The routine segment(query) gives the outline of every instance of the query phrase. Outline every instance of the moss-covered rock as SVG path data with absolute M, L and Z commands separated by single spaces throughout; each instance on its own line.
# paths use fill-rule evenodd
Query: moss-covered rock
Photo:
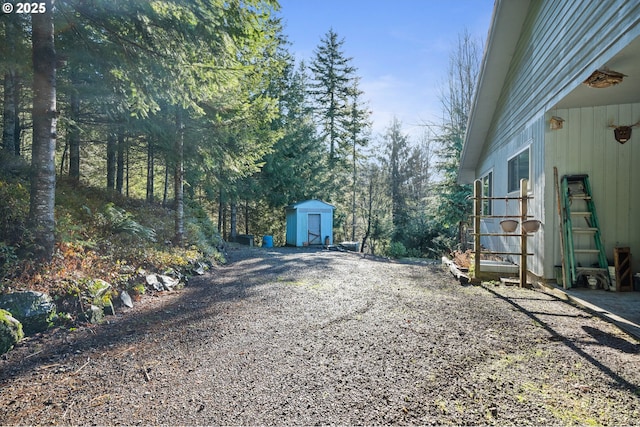
M 0 295 L 0 308 L 9 311 L 11 315 L 22 323 L 23 330 L 26 335 L 31 335 L 46 330 L 49 326 L 56 313 L 56 306 L 50 296 L 41 292 L 31 291 L 17 292 L 8 294 Z
M 112 315 L 116 313 L 112 301 L 112 294 L 114 293 L 112 285 L 101 279 L 94 279 L 87 285 L 87 291 L 91 304 L 90 311 L 92 311 L 94 306 L 95 306 L 106 313 Z M 87 314 L 87 316 L 90 323 L 97 323 L 101 321 L 104 316 L 97 316 L 93 313 Z
M 11 313 L 0 308 L 0 354 L 3 354 L 10 350 L 14 345 L 24 338 L 24 335 L 21 323 L 11 315 Z

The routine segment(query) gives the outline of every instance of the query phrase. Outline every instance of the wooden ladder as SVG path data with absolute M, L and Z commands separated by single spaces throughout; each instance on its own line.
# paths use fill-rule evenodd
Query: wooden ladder
M 588 175 L 566 175 L 562 177 L 561 189 L 563 206 L 562 215 L 564 238 L 564 267 L 570 282 L 567 287 L 575 287 L 581 277 L 596 278 L 602 288 L 608 289 L 610 284 L 608 265 L 604 247 L 602 243 L 599 224 Z

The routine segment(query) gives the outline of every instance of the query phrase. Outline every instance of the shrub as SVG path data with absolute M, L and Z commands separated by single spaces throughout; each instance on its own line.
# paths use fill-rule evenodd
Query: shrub
M 386 252 L 387 256 L 391 257 L 392 258 L 398 258 L 405 257 L 407 254 L 407 250 L 403 243 L 395 241 L 396 242 L 391 242 L 391 243 Z
M 0 199 L 3 203 L 0 203 L 0 235 L 8 245 L 15 245 L 20 243 L 24 235 L 25 226 L 29 208 L 29 193 L 27 187 L 20 183 L 9 183 L 0 180 Z
M 0 278 L 11 273 L 15 269 L 18 267 L 18 262 L 19 260 L 15 246 L 9 246 L 4 242 L 0 241 Z

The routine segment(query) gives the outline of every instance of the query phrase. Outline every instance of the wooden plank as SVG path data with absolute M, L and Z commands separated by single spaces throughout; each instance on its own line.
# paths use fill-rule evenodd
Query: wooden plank
M 631 268 L 631 256 L 629 247 L 619 247 L 614 249 L 614 259 L 616 274 L 616 291 L 633 291 L 633 280 Z

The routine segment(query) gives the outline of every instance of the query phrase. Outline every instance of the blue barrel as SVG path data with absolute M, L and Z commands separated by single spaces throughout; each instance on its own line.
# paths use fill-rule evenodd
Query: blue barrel
M 263 240 L 262 245 L 264 247 L 270 248 L 273 247 L 273 236 L 267 235 L 265 236 L 263 236 Z

